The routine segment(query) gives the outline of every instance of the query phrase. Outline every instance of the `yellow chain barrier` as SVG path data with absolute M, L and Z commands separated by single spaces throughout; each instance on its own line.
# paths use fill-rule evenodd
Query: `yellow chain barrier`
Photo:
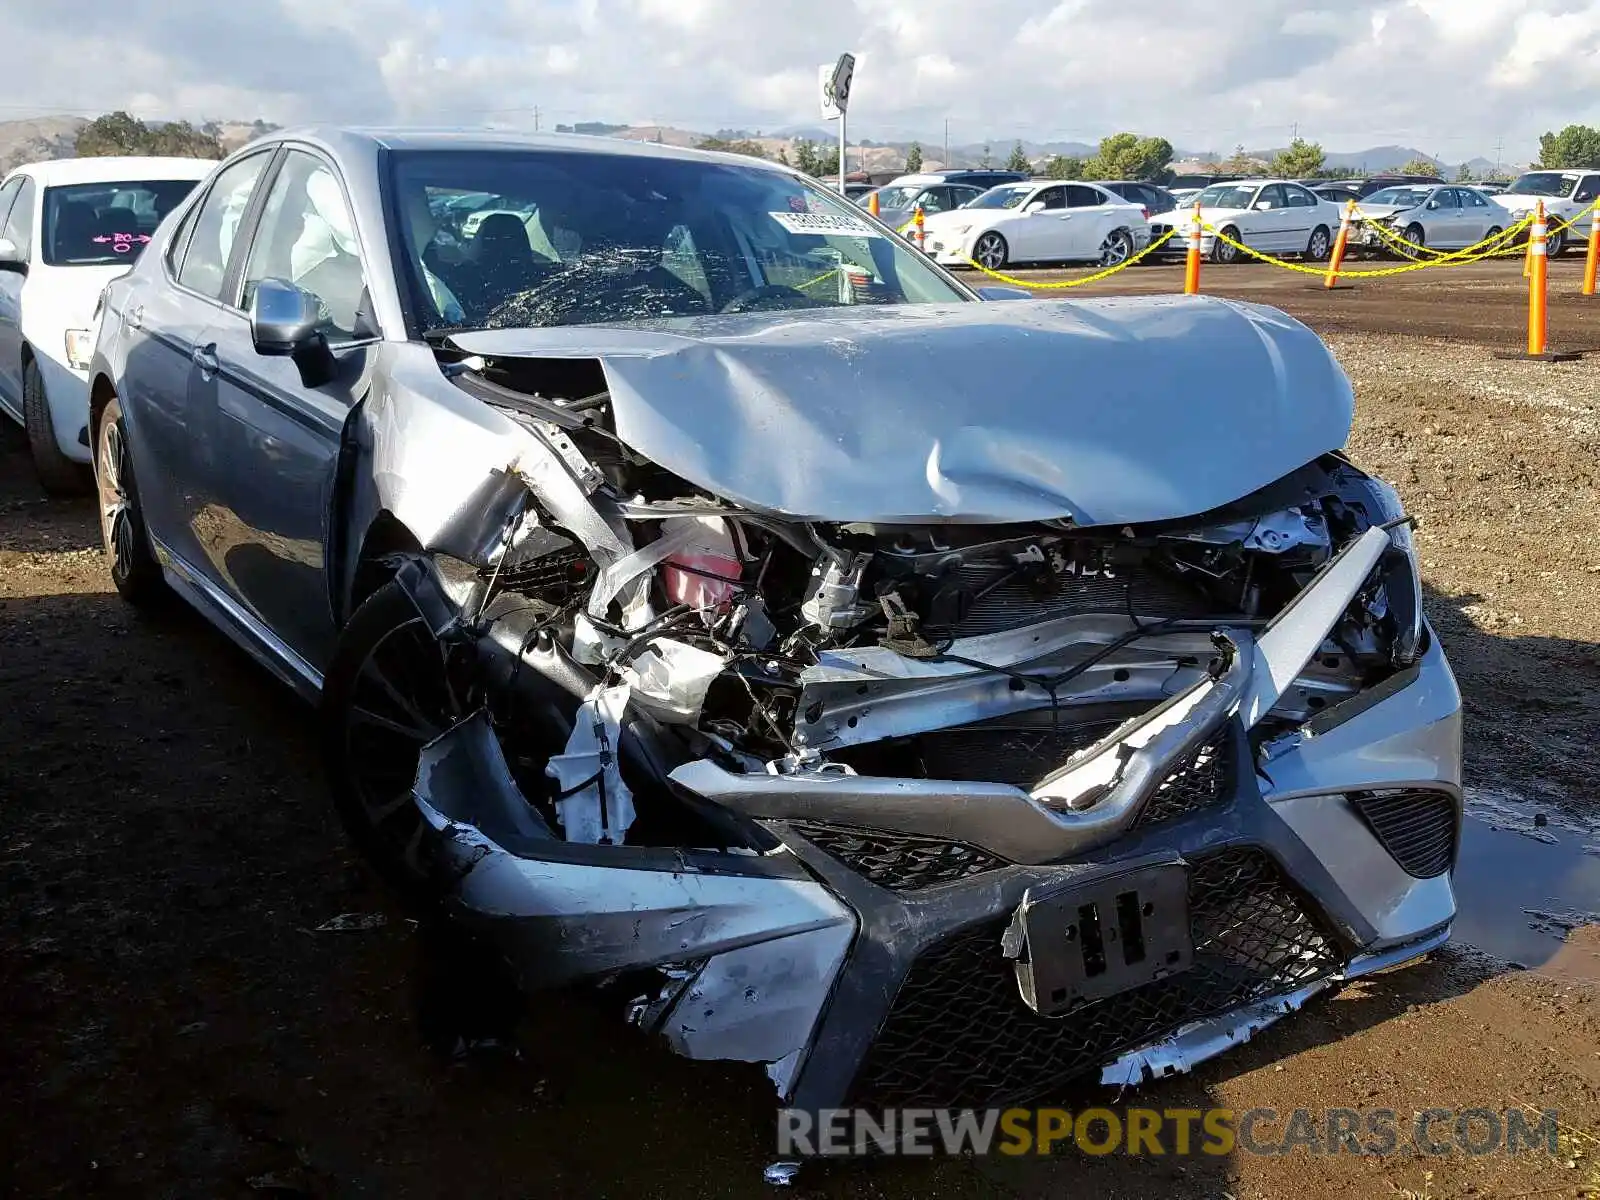
M 971 259 L 966 260 L 969 266 L 991 277 L 1006 283 L 1038 290 L 1053 289 L 1064 289 L 1081 286 L 1104 279 L 1136 263 L 1175 236 L 1177 230 L 1173 228 L 1152 241 L 1144 248 L 1120 263 L 1085 277 L 1068 281 L 1042 282 L 1022 279 L 989 269 Z
M 1362 271 L 1348 271 L 1341 269 L 1339 275 L 1342 279 L 1383 277 L 1417 270 L 1464 264 L 1493 256 L 1501 252 L 1497 249 L 1474 255 L 1471 248 L 1444 254 L 1438 259 L 1413 262 L 1390 268 Z M 1224 234 L 1218 229 L 1202 221 L 1202 228 L 1220 241 L 1241 251 L 1260 261 L 1288 270 L 1322 277 L 1326 277 L 1326 268 L 1291 262 L 1262 253 Z M 1494 238 L 1485 241 L 1499 244 L 1532 221 L 1531 216 L 1518 222 Z

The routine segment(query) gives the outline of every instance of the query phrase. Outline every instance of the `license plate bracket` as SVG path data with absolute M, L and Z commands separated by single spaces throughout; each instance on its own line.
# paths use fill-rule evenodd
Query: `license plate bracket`
M 1168 861 L 1045 889 L 1028 889 L 1003 940 L 1006 954 L 1013 959 L 1021 998 L 1040 1015 L 1056 1016 L 1086 1001 L 1100 999 L 1184 971 L 1192 964 L 1193 948 L 1187 901 L 1187 869 L 1185 863 Z

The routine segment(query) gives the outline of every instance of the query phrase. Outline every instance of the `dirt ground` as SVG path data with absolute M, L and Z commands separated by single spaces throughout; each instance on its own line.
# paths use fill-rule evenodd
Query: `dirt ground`
M 481 1032 L 495 981 L 457 939 L 399 908 L 345 847 L 318 777 L 311 715 L 196 616 L 136 617 L 109 588 L 91 504 L 43 500 L 10 433 L 0 456 L 0 1169 L 2 1196 L 759 1196 L 773 1136 L 769 1085 L 757 1069 L 686 1063 L 612 1025 L 575 997 L 540 997 L 516 1014 L 514 1054 L 451 1057 L 457 1036 Z M 1397 484 L 1417 517 L 1430 609 L 1465 691 L 1472 809 L 1460 876 L 1463 916 L 1456 943 L 1423 963 L 1353 985 L 1193 1074 L 1123 1100 L 1157 1107 L 1388 1108 L 1405 1122 L 1425 1107 L 1556 1108 L 1564 1128 L 1559 1155 L 1128 1157 L 897 1161 L 807 1169 L 795 1195 L 897 1197 L 1411 1197 L 1600 1195 L 1600 819 L 1591 795 L 1600 756 L 1600 505 L 1596 505 L 1600 359 L 1556 365 L 1496 361 L 1486 348 L 1518 345 L 1521 283 L 1515 264 L 1493 264 L 1430 282 L 1431 272 L 1329 293 L 1265 268 L 1207 269 L 1206 287 L 1283 306 L 1325 332 L 1357 385 L 1356 457 Z M 1576 260 L 1554 269 L 1553 341 L 1600 351 L 1600 308 L 1576 298 Z M 1173 290 L 1175 268 L 1138 268 L 1086 292 Z

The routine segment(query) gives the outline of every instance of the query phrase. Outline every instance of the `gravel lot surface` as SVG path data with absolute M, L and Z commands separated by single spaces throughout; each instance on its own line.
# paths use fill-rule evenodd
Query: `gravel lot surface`
M 0 462 L 0 702 L 0 1196 L 757 1196 L 771 1140 L 770 1091 L 758 1070 L 677 1061 L 568 997 L 543 997 L 511 1012 L 519 1055 L 450 1056 L 457 1037 L 503 1027 L 494 974 L 456 938 L 398 907 L 345 848 L 317 776 L 311 716 L 200 620 L 181 611 L 155 620 L 134 616 L 110 591 L 90 503 L 44 502 L 9 431 Z M 1285 307 L 1324 331 L 1358 387 L 1355 457 L 1395 482 L 1418 518 L 1429 609 L 1466 693 L 1472 808 L 1460 877 L 1463 911 L 1456 944 L 1421 964 L 1354 985 L 1194 1074 L 1144 1091 L 1134 1102 L 1158 1107 L 1391 1108 L 1406 1122 L 1424 1107 L 1557 1108 L 1565 1128 L 1560 1155 L 1127 1158 L 913 1161 L 830 1167 L 802 1175 L 794 1195 L 900 1197 L 1411 1197 L 1600 1195 L 1600 821 L 1592 794 L 1600 754 L 1600 505 L 1596 505 L 1600 358 L 1560 366 L 1496 361 L 1484 347 L 1514 345 L 1520 277 L 1503 265 L 1462 270 L 1457 291 L 1419 280 L 1326 295 L 1264 268 L 1208 269 L 1207 284 Z M 1563 295 L 1552 326 L 1570 344 L 1600 344 L 1599 310 Z M 1093 291 L 1171 289 L 1172 268 L 1139 268 Z M 1554 273 L 1570 294 L 1575 261 Z

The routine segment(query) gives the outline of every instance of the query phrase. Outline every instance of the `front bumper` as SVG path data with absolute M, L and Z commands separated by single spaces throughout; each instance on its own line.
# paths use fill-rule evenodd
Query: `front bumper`
M 1450 879 L 1460 825 L 1460 695 L 1435 638 L 1412 667 L 1322 713 L 1297 731 L 1263 743 L 1249 731 L 1322 643 L 1326 629 L 1382 550 L 1374 530 L 1227 670 L 1113 734 L 1136 788 L 1085 810 L 1128 802 L 1114 824 L 1083 822 L 1015 789 L 845 775 L 733 775 L 700 761 L 674 772 L 674 782 L 766 828 L 778 846 L 760 855 L 567 844 L 530 820 L 485 717 L 468 719 L 425 751 L 415 797 L 434 834 L 428 849 L 454 910 L 498 941 L 527 986 L 644 976 L 631 1016 L 689 1057 L 762 1062 L 792 1106 L 992 1106 L 1037 1099 L 1084 1075 L 1126 1083 L 1185 1069 L 1243 1039 L 1339 980 L 1427 952 L 1446 938 L 1456 908 Z M 1186 871 L 1192 962 L 1186 969 L 1046 1018 L 1024 1003 L 1002 941 L 1019 905 L 1049 889 L 1086 887 L 1150 863 L 1176 865 Z M 1029 853 L 1030 840 L 1053 835 L 1042 819 L 1067 830 L 1055 851 Z M 1185 696 L 1194 701 L 1154 736 L 1146 728 L 1170 717 Z M 1076 758 L 1068 777 L 1093 767 L 1094 751 Z

